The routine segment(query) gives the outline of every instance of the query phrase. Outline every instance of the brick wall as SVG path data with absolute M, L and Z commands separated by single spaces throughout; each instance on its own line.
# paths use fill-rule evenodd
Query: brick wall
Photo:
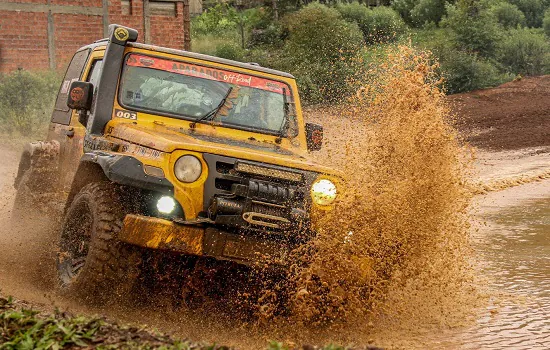
M 57 70 L 64 70 L 75 51 L 80 47 L 107 36 L 105 31 L 109 23 L 116 23 L 137 29 L 139 33 L 139 41 L 173 48 L 182 49 L 190 42 L 185 40 L 184 23 L 188 26 L 189 21 L 184 21 L 184 8 L 189 8 L 187 0 L 160 1 L 142 0 L 0 0 L 0 72 L 9 72 L 17 69 L 42 70 L 53 68 Z M 144 8 L 150 14 L 144 17 Z M 108 13 L 107 19 L 103 16 Z
M 47 15 L 40 13 L 7 13 L 0 11 L 0 71 L 11 71 L 21 67 L 29 69 L 37 69 L 42 70 L 49 68 L 48 53 L 47 20 Z

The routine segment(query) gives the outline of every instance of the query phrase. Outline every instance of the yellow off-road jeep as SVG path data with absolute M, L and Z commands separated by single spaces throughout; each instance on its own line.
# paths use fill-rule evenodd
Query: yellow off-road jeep
M 289 74 L 261 67 L 194 53 L 136 43 L 138 31 L 117 25 L 110 25 L 110 37 L 79 49 L 73 57 L 60 88 L 46 141 L 30 143 L 22 155 L 15 186 L 18 190 L 14 212 L 28 211 L 39 196 L 47 192 L 61 194 L 64 202 L 57 265 L 60 289 L 72 294 L 98 285 L 113 291 L 123 276 L 131 278 L 143 263 L 136 253 L 149 249 L 180 255 L 206 257 L 248 265 L 289 265 L 288 252 L 307 241 L 315 233 L 315 219 L 331 208 L 338 192 L 334 171 L 306 160 L 307 152 L 321 148 L 323 132 L 321 126 L 304 123 L 295 79 Z

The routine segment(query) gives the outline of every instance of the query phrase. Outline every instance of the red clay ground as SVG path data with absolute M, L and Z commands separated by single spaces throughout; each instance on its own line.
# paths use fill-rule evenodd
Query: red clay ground
M 550 146 L 550 75 L 546 76 L 525 78 L 520 80 L 507 83 L 492 89 L 481 90 L 448 96 L 448 100 L 457 116 L 456 126 L 471 144 L 477 147 L 495 151 L 510 150 L 528 147 L 535 147 Z

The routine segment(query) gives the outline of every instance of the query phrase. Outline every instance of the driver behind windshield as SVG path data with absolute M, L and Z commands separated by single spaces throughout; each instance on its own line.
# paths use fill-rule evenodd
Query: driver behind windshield
M 119 94 L 122 106 L 133 107 L 147 112 L 148 110 L 173 117 L 207 123 L 218 123 L 223 125 L 266 130 L 273 132 L 280 132 L 285 124 L 285 99 L 281 93 L 269 91 L 265 89 L 239 85 L 216 80 L 206 77 L 193 76 L 146 67 L 125 65 Z

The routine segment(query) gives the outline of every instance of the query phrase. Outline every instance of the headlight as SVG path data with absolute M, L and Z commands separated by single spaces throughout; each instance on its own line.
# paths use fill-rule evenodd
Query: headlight
M 177 160 L 174 166 L 174 172 L 177 179 L 183 182 L 191 183 L 197 180 L 200 176 L 202 172 L 202 166 L 200 161 L 197 157 L 190 155 L 184 155 Z
M 315 182 L 312 186 L 311 192 L 312 198 L 315 203 L 319 205 L 330 205 L 336 199 L 337 195 L 337 191 L 336 187 L 333 182 L 327 179 L 322 179 Z
M 176 203 L 174 199 L 172 197 L 166 196 L 162 196 L 157 202 L 157 208 L 160 213 L 165 214 L 169 214 L 173 212 L 176 207 Z

